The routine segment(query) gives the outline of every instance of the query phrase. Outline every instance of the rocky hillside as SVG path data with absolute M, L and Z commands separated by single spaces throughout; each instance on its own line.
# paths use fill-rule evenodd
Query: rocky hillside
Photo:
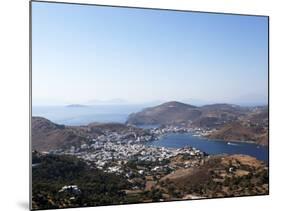
M 228 122 L 220 127 L 213 133 L 209 135 L 209 138 L 213 138 L 227 140 L 249 141 L 253 141 L 259 144 L 264 145 L 268 145 L 268 136 L 269 132 L 268 117 L 268 107 L 259 107 L 257 108 L 253 108 L 251 109 L 243 115 L 238 118 L 238 119 L 234 121 Z
M 146 108 L 140 112 L 131 114 L 128 118 L 127 123 L 130 124 L 138 125 L 155 124 L 174 124 L 187 123 L 189 119 L 190 121 L 194 120 L 200 117 L 202 113 L 198 107 L 174 101 L 170 102 L 168 102 L 155 107 Z
M 56 124 L 44 118 L 40 117 L 32 117 L 32 148 L 33 150 L 44 151 L 48 151 L 67 147 L 67 145 L 80 145 L 87 140 L 86 138 L 79 134 L 74 130 L 72 128 L 61 125 Z
M 268 194 L 268 167 L 263 163 L 250 156 L 240 155 L 232 155 L 230 156 L 216 156 L 212 157 L 199 167 L 197 167 L 186 169 L 180 169 L 162 178 L 158 188 L 163 190 L 177 198 L 191 199 L 194 198 L 205 198 L 250 195 L 261 195 Z
M 132 113 L 129 117 L 126 123 L 138 125 L 153 124 L 165 124 L 163 125 L 172 124 L 183 124 L 196 126 L 207 127 L 213 127 L 224 124 L 224 123 L 236 120 L 250 111 L 250 109 L 242 107 L 236 105 L 226 104 L 215 104 L 198 107 L 192 105 L 186 104 L 180 102 L 172 101 L 153 107 L 147 108 L 137 113 Z
M 249 141 L 254 141 L 258 143 L 266 145 L 268 142 L 268 106 L 254 107 L 245 107 L 229 104 L 215 104 L 198 107 L 174 101 L 173 102 L 169 102 L 153 107 L 147 108 L 137 113 L 130 114 L 126 123 L 136 125 L 147 125 L 151 124 L 162 125 L 179 125 L 189 127 L 195 127 L 217 129 L 214 133 L 210 134 L 209 138 L 213 138 L 226 140 Z

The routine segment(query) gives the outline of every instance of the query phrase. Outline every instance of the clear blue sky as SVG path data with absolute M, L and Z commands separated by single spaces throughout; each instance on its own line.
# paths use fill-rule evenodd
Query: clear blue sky
M 33 68 L 32 93 L 34 105 L 44 104 L 48 105 L 78 103 L 85 103 L 95 100 L 101 100 L 122 99 L 131 103 L 178 100 L 183 101 L 190 99 L 194 99 L 206 102 L 222 102 L 243 104 L 252 103 L 267 103 L 268 71 L 267 67 L 268 51 L 267 17 L 229 15 L 152 10 L 61 4 L 32 2 L 32 62 Z

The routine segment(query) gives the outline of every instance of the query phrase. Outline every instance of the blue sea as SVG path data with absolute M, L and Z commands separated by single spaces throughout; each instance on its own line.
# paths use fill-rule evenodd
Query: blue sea
M 104 123 L 113 122 L 124 123 L 127 119 L 128 115 L 134 112 L 137 112 L 143 109 L 143 105 L 96 105 L 92 106 L 77 106 L 73 107 L 69 106 L 32 106 L 32 116 L 39 116 L 44 117 L 58 124 L 73 125 L 71 126 L 78 125 L 85 125 L 94 122 L 100 122 Z
M 222 154 L 243 154 L 252 156 L 267 163 L 268 163 L 268 147 L 254 144 L 250 143 L 228 142 L 223 141 L 219 140 L 202 138 L 203 137 L 194 136 L 191 134 L 183 134 L 173 133 L 164 136 L 159 140 L 151 142 L 147 145 L 150 145 L 159 147 L 176 148 L 180 148 L 186 146 L 190 146 L 194 147 L 211 155 Z

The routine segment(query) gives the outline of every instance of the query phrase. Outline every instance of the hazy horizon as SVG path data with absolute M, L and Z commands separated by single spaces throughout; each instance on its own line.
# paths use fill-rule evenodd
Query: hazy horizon
M 143 105 L 144 107 L 151 106 L 156 106 L 164 103 L 171 102 L 176 102 L 188 104 L 196 106 L 201 106 L 215 104 L 231 104 L 235 105 L 248 107 L 261 106 L 267 106 L 269 102 L 246 102 L 238 103 L 234 102 L 218 101 L 217 102 L 207 101 L 197 99 L 183 100 L 169 100 L 163 101 L 159 100 L 142 102 L 133 102 L 125 101 L 119 102 L 112 100 L 100 100 L 102 101 L 96 100 L 83 103 L 55 103 L 51 104 L 43 103 L 42 104 L 38 103 L 33 103 L 32 106 L 35 107 L 51 107 L 78 106 L 135 106 L 133 105 L 138 106 Z
M 242 105 L 257 105 L 268 104 L 268 21 L 266 17 L 185 12 L 93 6 L 32 2 L 32 106 L 45 105 L 94 104 L 143 104 L 157 102 L 178 101 L 198 105 L 217 103 L 228 103 Z

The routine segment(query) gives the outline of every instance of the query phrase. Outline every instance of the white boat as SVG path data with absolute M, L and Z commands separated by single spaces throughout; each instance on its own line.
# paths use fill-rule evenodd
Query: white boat
M 238 145 L 238 144 L 230 142 L 227 142 L 228 145 Z

